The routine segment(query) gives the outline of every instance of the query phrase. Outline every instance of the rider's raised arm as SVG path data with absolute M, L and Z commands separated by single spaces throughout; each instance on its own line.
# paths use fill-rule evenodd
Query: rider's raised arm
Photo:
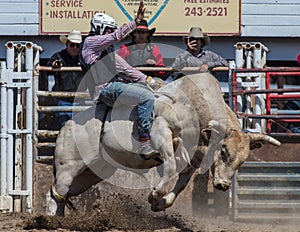
M 88 64 L 94 64 L 98 59 L 100 53 L 112 45 L 116 44 L 118 42 L 130 34 L 136 27 L 136 23 L 134 20 L 126 24 L 124 24 L 113 32 L 108 34 L 102 35 L 96 35 L 87 37 L 84 42 L 82 52 L 83 57 L 84 61 Z

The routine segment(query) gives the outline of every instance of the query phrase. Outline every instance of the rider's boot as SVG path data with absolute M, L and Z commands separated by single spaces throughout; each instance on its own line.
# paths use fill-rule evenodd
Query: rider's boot
M 142 157 L 143 159 L 147 160 L 158 157 L 159 156 L 159 152 L 153 148 L 150 142 L 150 135 L 148 131 L 145 131 L 141 129 L 139 131 L 139 140 L 141 143 L 139 151 L 139 153 Z

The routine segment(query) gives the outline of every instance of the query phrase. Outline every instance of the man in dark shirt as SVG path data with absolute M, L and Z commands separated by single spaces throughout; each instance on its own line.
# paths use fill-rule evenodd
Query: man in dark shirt
M 79 50 L 79 46 L 82 41 L 81 31 L 76 30 L 72 30 L 68 36 L 60 36 L 60 40 L 66 45 L 66 48 L 54 54 L 49 60 L 47 64 L 48 66 L 52 66 L 53 68 L 68 67 L 80 67 L 79 57 L 78 56 Z M 54 75 L 55 82 L 52 91 L 65 91 L 69 92 L 84 91 L 86 90 L 86 86 L 82 82 L 83 77 L 82 72 L 74 71 L 70 71 L 66 72 L 55 72 Z M 72 116 L 72 112 L 58 112 L 57 114 L 61 128 Z M 70 106 L 74 105 L 74 98 L 72 97 L 70 98 L 57 98 L 56 100 L 58 106 Z

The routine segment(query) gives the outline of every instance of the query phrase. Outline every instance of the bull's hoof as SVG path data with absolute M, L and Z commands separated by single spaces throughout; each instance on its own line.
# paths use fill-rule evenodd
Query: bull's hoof
M 152 193 L 153 192 L 151 192 L 148 197 L 148 201 L 151 205 L 153 203 L 155 198 L 154 197 Z
M 151 205 L 155 204 L 159 204 L 160 200 L 161 202 L 162 197 L 159 198 L 159 196 L 155 190 L 152 190 L 148 197 L 148 201 Z
M 164 199 L 158 204 L 151 204 L 151 209 L 153 212 L 157 212 L 165 210 L 165 200 Z
M 159 202 L 161 202 L 166 193 L 164 192 L 160 192 L 158 191 L 154 188 L 150 193 L 148 197 L 148 202 L 153 205 L 154 204 L 159 204 Z
M 175 199 L 175 194 L 173 193 L 168 194 L 166 197 L 164 197 L 162 198 L 160 202 L 156 203 L 152 203 L 151 206 L 151 210 L 154 212 L 156 212 L 164 210 L 172 206 Z
M 158 212 L 163 210 L 161 209 L 156 206 L 151 206 L 151 210 L 154 212 Z

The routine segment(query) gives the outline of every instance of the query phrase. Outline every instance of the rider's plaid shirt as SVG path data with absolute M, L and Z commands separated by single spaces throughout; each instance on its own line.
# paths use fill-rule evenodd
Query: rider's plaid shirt
M 136 27 L 135 20 L 123 25 L 117 29 L 112 33 L 104 35 L 100 35 L 90 36 L 85 39 L 83 46 L 82 54 L 84 61 L 88 64 L 93 64 L 98 61 L 101 54 L 104 50 L 120 41 L 132 32 Z M 131 66 L 122 58 L 117 54 L 115 54 L 116 70 L 120 77 L 131 82 L 145 82 L 147 77 L 147 76 Z
M 90 64 L 92 65 L 96 63 L 104 50 L 115 44 L 131 33 L 136 27 L 135 21 L 132 21 L 123 25 L 110 34 L 89 36 L 85 39 L 82 50 L 82 55 L 84 60 L 86 64 Z M 116 53 L 115 54 L 115 63 L 116 73 L 112 74 L 106 76 L 108 77 L 112 77 L 117 74 L 120 79 L 121 77 L 124 81 L 133 82 L 146 82 L 147 76 L 138 70 L 129 65 L 125 60 Z M 100 83 L 95 89 L 94 99 L 97 100 L 100 93 L 104 87 L 108 85 L 109 80 L 104 80 L 104 82 Z

